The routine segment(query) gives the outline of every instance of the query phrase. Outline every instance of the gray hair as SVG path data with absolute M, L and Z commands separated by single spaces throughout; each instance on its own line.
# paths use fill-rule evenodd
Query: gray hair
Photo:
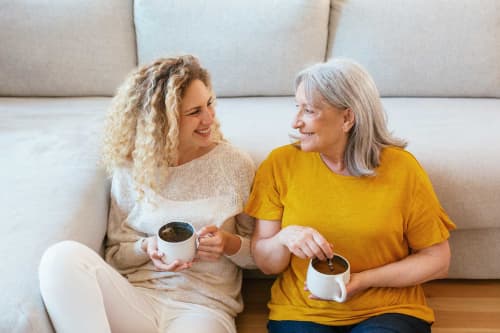
M 404 148 L 407 144 L 404 140 L 394 137 L 387 128 L 387 121 L 377 88 L 370 74 L 359 64 L 348 59 L 336 58 L 324 63 L 316 64 L 300 72 L 297 76 L 295 82 L 295 91 L 302 82 L 308 103 L 313 104 L 315 94 L 319 93 L 323 97 L 325 102 L 339 109 L 351 109 L 354 114 L 355 122 L 350 131 L 344 157 L 344 162 L 349 173 L 354 176 L 366 176 L 375 175 L 375 169 L 380 163 L 380 153 L 383 147 L 392 146 Z

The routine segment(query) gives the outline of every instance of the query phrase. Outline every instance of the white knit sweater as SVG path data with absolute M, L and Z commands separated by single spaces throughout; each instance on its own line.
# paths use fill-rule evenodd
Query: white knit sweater
M 255 170 L 253 163 L 249 156 L 227 143 L 219 143 L 215 148 L 201 157 L 180 166 L 170 168 L 166 186 L 159 195 L 148 189 L 144 189 L 145 193 L 144 199 L 138 200 L 130 168 L 116 169 L 112 179 L 110 212 L 109 216 L 105 259 L 131 282 L 135 286 L 159 290 L 158 296 L 207 306 L 222 310 L 233 316 L 242 311 L 243 306 L 240 294 L 241 284 L 241 271 L 239 267 L 255 267 L 250 254 L 250 237 L 254 224 L 254 220 L 241 212 L 248 197 Z M 168 221 L 181 219 L 191 222 L 197 230 L 206 225 L 212 224 L 239 235 L 242 241 L 240 250 L 232 256 L 223 256 L 217 261 L 196 261 L 191 268 L 180 272 L 162 272 L 156 271 L 150 259 L 140 248 L 141 239 L 155 234 L 159 227 Z

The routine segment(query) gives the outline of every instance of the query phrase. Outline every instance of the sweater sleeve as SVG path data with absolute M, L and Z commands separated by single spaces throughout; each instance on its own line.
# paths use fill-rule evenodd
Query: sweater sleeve
M 235 216 L 235 232 L 241 241 L 240 249 L 234 254 L 230 256 L 226 256 L 234 263 L 243 268 L 252 269 L 257 267 L 251 254 L 251 236 L 254 230 L 255 222 L 254 218 L 243 212 L 242 212 Z M 236 183 L 239 184 L 238 189 L 241 200 L 242 210 L 248 198 L 255 173 L 255 165 L 249 156 L 244 155 L 242 159 L 242 165 L 236 168 L 237 179 Z
M 226 258 L 230 259 L 233 263 L 243 268 L 250 269 L 258 268 L 255 263 L 251 254 L 251 234 L 254 228 L 254 219 L 246 214 L 242 213 L 235 217 L 236 221 L 236 235 L 240 238 L 241 242 L 240 249 L 236 253 Z
M 151 259 L 146 254 L 141 248 L 141 244 L 143 240 L 147 235 L 140 233 L 130 227 L 126 222 L 129 215 L 135 204 L 135 192 L 127 170 L 120 169 L 115 172 L 112 179 L 110 208 L 108 220 L 107 238 L 105 254 L 106 261 L 118 270 L 123 271 L 141 266 Z

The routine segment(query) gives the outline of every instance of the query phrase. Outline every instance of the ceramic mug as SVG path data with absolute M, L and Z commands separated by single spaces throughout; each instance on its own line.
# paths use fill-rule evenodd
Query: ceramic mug
M 335 253 L 332 259 L 333 267 L 328 265 L 327 261 L 321 261 L 317 258 L 311 259 L 308 268 L 306 281 L 308 290 L 315 296 L 322 299 L 335 301 L 341 303 L 345 301 L 347 296 L 346 289 L 346 285 L 350 279 L 350 265 L 347 259 Z
M 159 252 L 164 253 L 164 261 L 167 265 L 178 259 L 181 263 L 191 262 L 194 258 L 197 250 L 198 238 L 194 227 L 191 223 L 182 221 L 171 221 L 160 227 L 157 233 L 157 244 Z

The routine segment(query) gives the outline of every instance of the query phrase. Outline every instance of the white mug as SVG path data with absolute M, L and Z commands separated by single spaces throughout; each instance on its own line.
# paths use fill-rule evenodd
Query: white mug
M 181 263 L 191 262 L 195 257 L 198 241 L 196 232 L 194 227 L 191 223 L 182 221 L 173 221 L 167 223 L 160 228 L 157 233 L 157 244 L 159 252 L 163 253 L 164 257 L 163 259 L 166 264 L 169 264 L 178 259 Z M 174 234 L 170 234 L 172 237 L 169 236 L 170 230 Z
M 346 285 L 350 279 L 350 265 L 347 259 L 337 254 L 334 254 L 333 261 L 334 267 L 340 267 L 331 271 L 325 270 L 324 266 L 328 267 L 326 261 L 322 262 L 318 258 L 311 259 L 308 268 L 306 281 L 307 287 L 312 294 L 317 297 L 322 299 L 335 301 L 341 303 L 345 301 L 347 296 L 346 289 Z M 319 271 L 319 265 L 323 265 L 323 273 Z

